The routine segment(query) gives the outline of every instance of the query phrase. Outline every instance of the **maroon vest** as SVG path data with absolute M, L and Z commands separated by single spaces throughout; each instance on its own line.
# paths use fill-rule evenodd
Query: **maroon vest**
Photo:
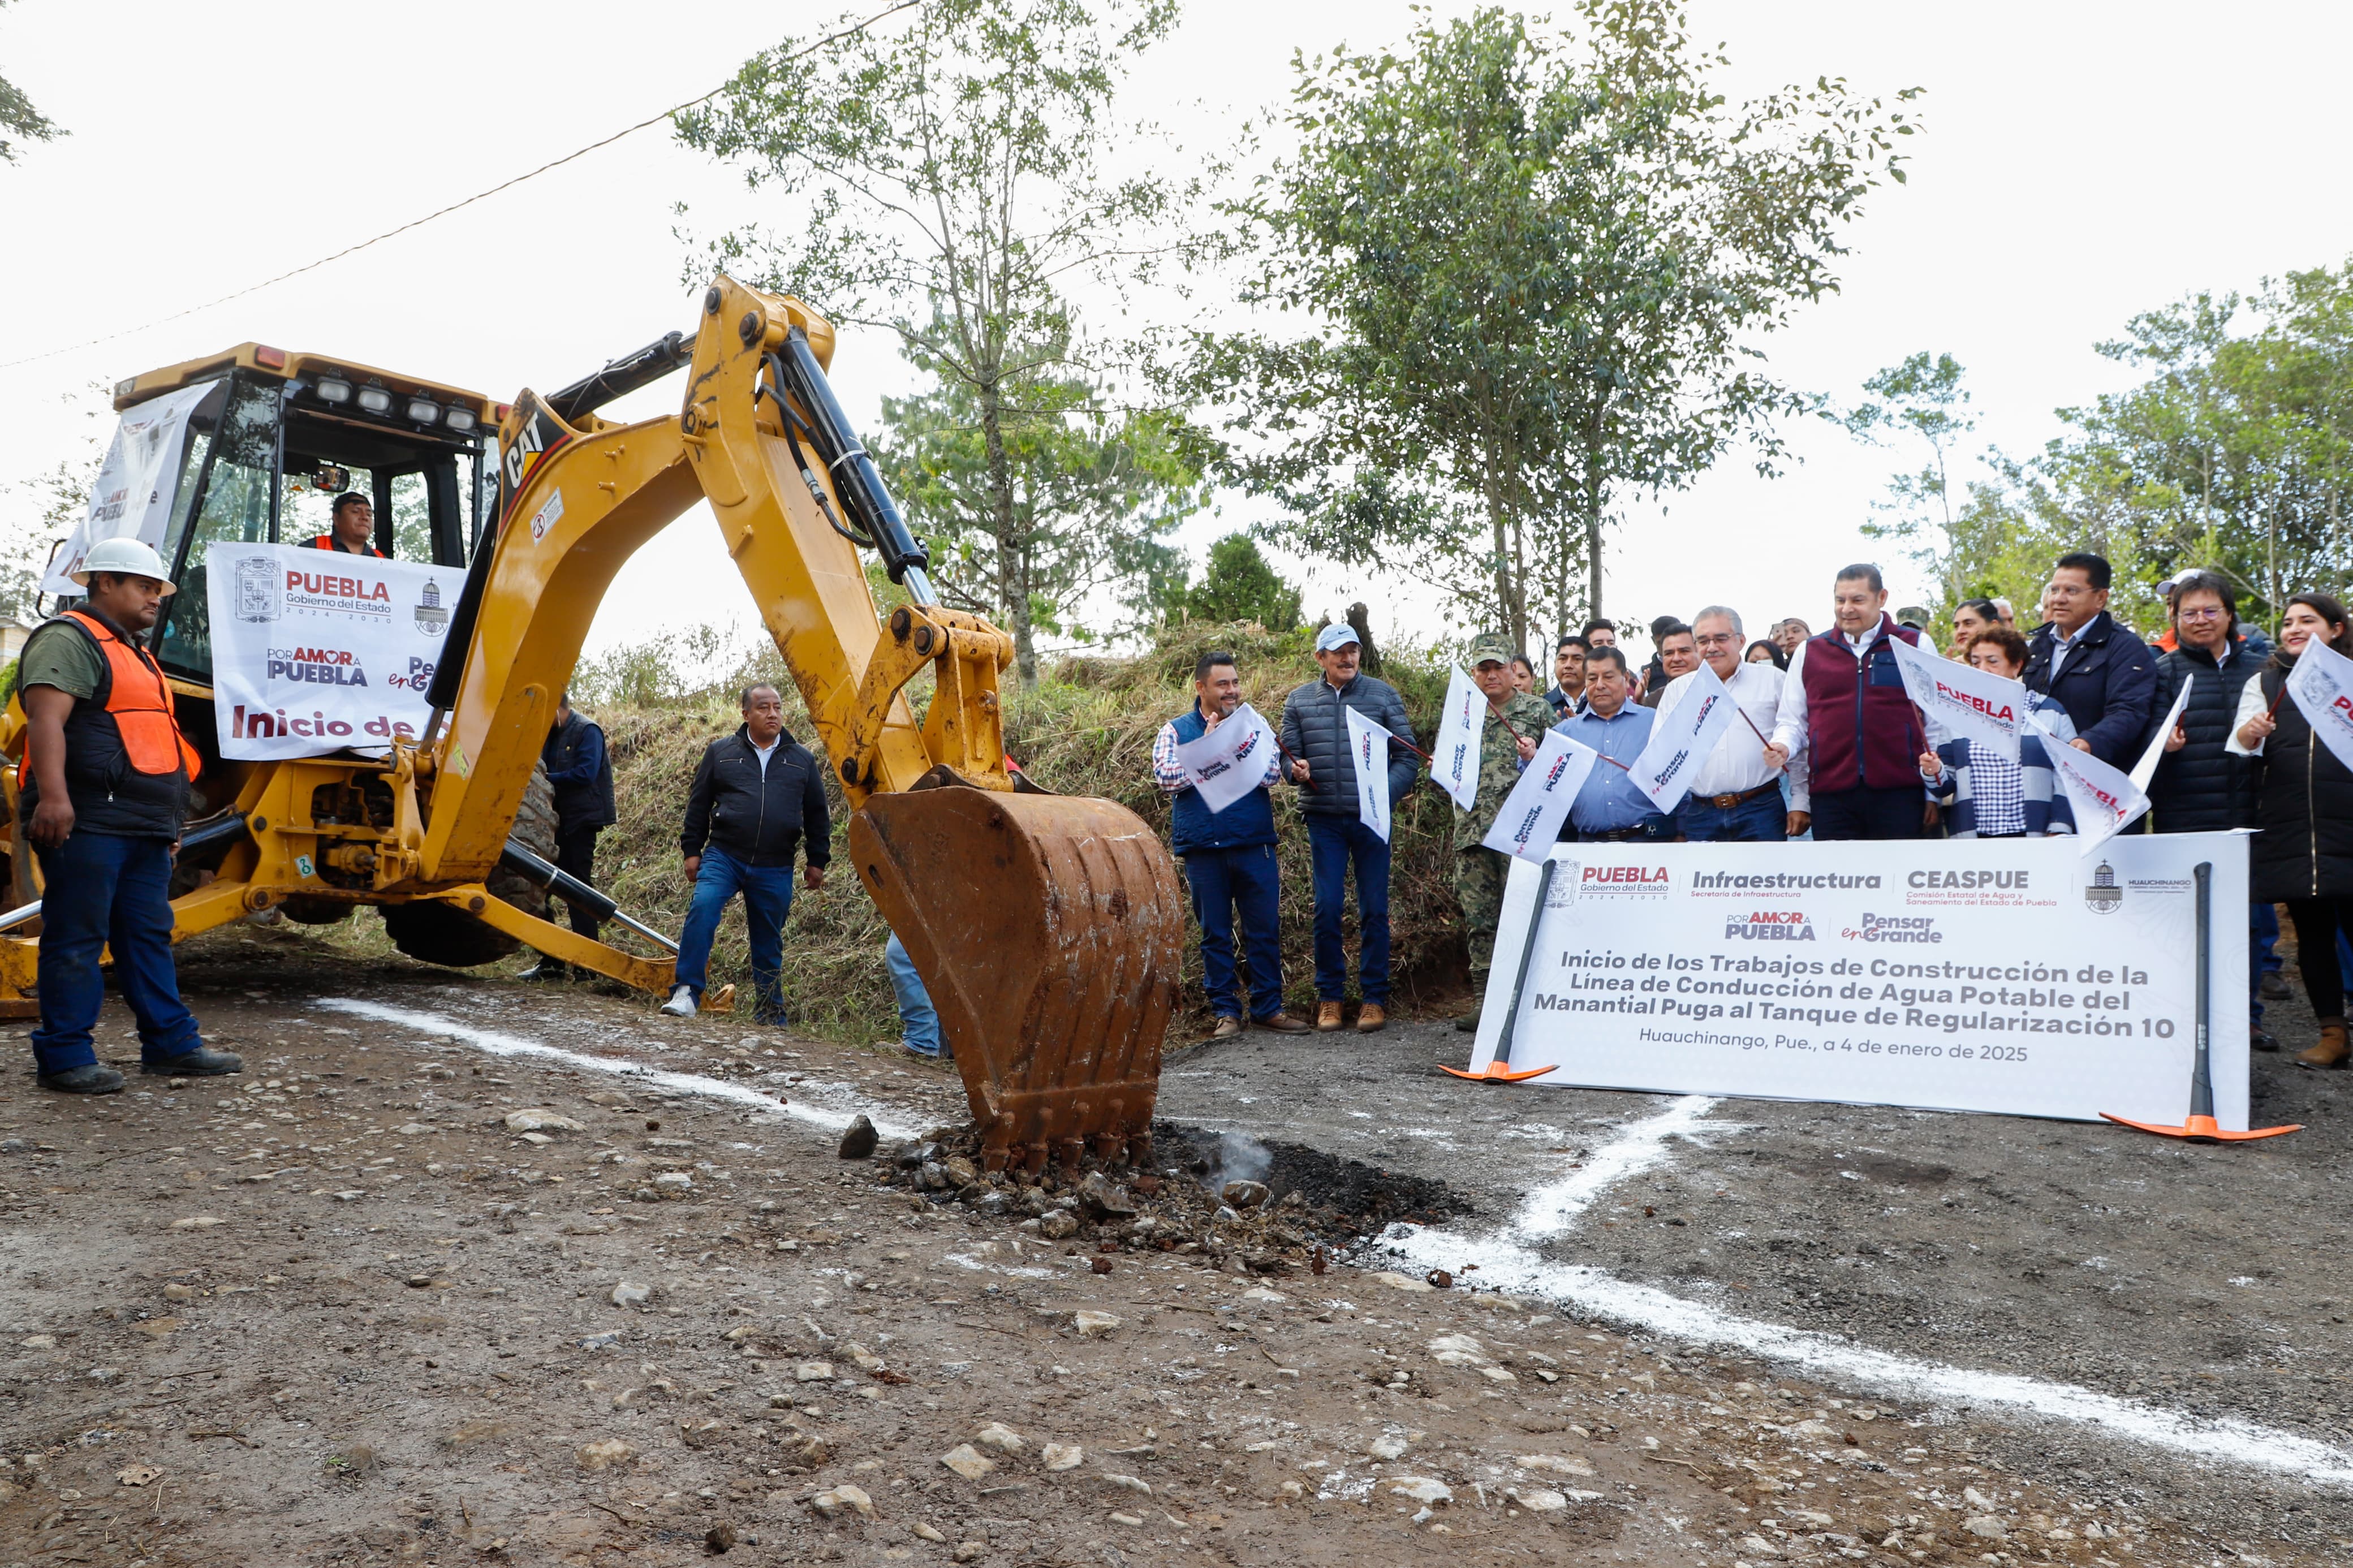
M 1810 791 L 1817 795 L 1865 787 L 1879 789 L 1922 786 L 1917 759 L 1925 747 L 1925 735 L 1905 689 L 1889 639 L 1899 637 L 1916 647 L 1918 635 L 1883 614 L 1879 637 L 1864 658 L 1858 660 L 1836 626 L 1809 641 L 1802 678 L 1808 703 Z

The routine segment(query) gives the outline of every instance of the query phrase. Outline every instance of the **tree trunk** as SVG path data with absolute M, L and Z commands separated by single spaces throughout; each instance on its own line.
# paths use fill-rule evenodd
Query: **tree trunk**
M 994 377 L 985 377 L 978 383 L 977 391 L 987 468 L 993 529 L 997 543 L 1000 606 L 1015 641 L 1017 674 L 1023 691 L 1034 690 L 1038 679 L 1031 610 L 1029 543 L 1017 525 L 1012 477 L 1002 426 L 1003 402 L 1000 385 Z

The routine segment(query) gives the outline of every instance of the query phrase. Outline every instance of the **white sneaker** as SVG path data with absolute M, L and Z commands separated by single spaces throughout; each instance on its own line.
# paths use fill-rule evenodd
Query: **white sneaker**
M 684 984 L 675 986 L 671 994 L 659 1009 L 662 1014 L 681 1018 L 696 1016 L 698 1005 L 691 987 Z

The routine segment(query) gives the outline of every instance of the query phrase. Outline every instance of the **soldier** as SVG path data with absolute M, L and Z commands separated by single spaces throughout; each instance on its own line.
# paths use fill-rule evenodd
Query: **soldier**
M 1470 649 L 1474 681 L 1488 700 L 1488 711 L 1482 731 L 1479 776 L 1472 808 L 1457 810 L 1454 884 L 1463 920 L 1474 997 L 1484 994 L 1510 858 L 1481 843 L 1556 717 L 1544 697 L 1517 690 L 1512 679 L 1512 647 L 1505 637 L 1489 633 L 1472 640 Z M 1475 1003 L 1470 1014 L 1456 1022 L 1460 1030 L 1476 1030 L 1480 1010 Z

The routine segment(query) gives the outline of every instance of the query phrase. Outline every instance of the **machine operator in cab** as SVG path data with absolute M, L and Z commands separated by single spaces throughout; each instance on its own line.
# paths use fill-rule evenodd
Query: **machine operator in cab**
M 125 1078 L 97 1059 L 92 1035 L 105 994 L 100 952 L 111 944 L 119 987 L 137 1023 L 143 1074 L 208 1077 L 241 1071 L 239 1057 L 207 1047 L 178 990 L 171 944 L 170 881 L 190 792 L 201 761 L 176 726 L 170 687 L 142 641 L 174 587 L 155 550 L 136 539 L 118 538 L 93 546 L 71 578 L 87 590 L 83 602 L 35 630 L 21 654 L 18 682 L 29 728 L 19 775 L 21 837 L 34 847 L 44 879 L 37 975 L 40 1022 L 31 1036 L 40 1086 L 61 1092 L 102 1094 L 121 1091 Z
M 347 491 L 338 495 L 332 504 L 330 531 L 310 540 L 305 547 L 385 558 L 384 552 L 374 547 L 375 524 L 372 502 L 358 492 Z

